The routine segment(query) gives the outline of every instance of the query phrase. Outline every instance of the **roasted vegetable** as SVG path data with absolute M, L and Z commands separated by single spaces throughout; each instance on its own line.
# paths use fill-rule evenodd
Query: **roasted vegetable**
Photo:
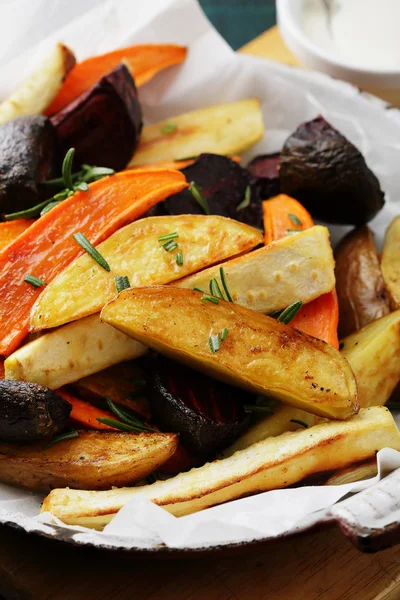
M 89 184 L 89 191 L 78 191 L 48 212 L 39 219 L 0 254 L 0 317 L 2 326 L 0 333 L 0 355 L 8 355 L 17 348 L 28 332 L 29 313 L 36 299 L 44 287 L 34 287 L 24 280 L 27 274 L 34 276 L 48 284 L 76 257 L 83 252 L 81 247 L 72 236 L 78 232 L 82 233 L 92 244 L 98 244 L 122 226 L 140 216 L 153 205 L 187 186 L 184 176 L 180 172 L 168 170 L 150 171 L 143 170 L 122 172 Z
M 350 364 L 356 378 L 359 398 L 359 403 L 362 408 L 374 405 L 382 405 L 386 403 L 400 379 L 400 309 L 373 322 L 345 338 L 341 342 L 341 352 Z
M 384 204 L 384 194 L 380 188 L 379 181 L 367 165 L 362 155 L 357 148 L 327 122 L 321 116 L 311 121 L 301 124 L 295 132 L 286 140 L 281 153 L 279 173 L 282 192 L 298 199 L 311 213 L 315 217 L 330 223 L 361 225 L 368 222 L 380 211 Z
M 377 461 L 375 457 L 372 458 L 333 473 L 325 483 L 325 485 L 342 485 L 368 479 L 377 475 L 378 471 Z
M 94 262 L 91 256 L 84 254 L 71 263 L 56 279 L 45 288 L 32 309 L 30 320 L 30 331 L 55 327 L 78 318 L 99 312 L 106 303 L 117 295 L 115 276 L 127 276 L 132 287 L 168 283 L 231 257 L 249 251 L 262 241 L 262 235 L 257 230 L 232 220 L 217 216 L 195 215 L 181 215 L 148 218 L 139 220 L 117 231 L 96 247 L 111 267 L 109 273 Z M 182 264 L 177 263 L 178 252 L 182 252 Z M 167 251 L 168 243 L 172 244 L 173 251 Z M 172 234 L 177 237 L 168 238 Z
M 32 383 L 0 379 L 0 440 L 23 442 L 43 439 L 47 436 L 56 434 L 66 426 L 71 410 L 71 405 L 58 395 L 43 386 Z
M 35 382 L 54 390 L 113 365 L 117 364 L 122 361 L 138 358 L 147 352 L 147 348 L 129 337 L 122 334 L 112 327 L 100 322 L 99 315 L 94 315 L 72 323 L 39 337 L 21 347 L 8 358 L 4 363 L 6 379 L 10 379 Z
M 171 433 L 140 433 L 80 431 L 77 438 L 60 442 L 45 449 L 43 442 L 26 445 L 0 443 L 0 482 L 15 485 L 39 491 L 46 491 L 58 486 L 96 490 L 135 483 L 154 471 L 176 451 L 178 436 Z
M 280 153 L 275 153 L 273 154 L 259 155 L 252 160 L 246 167 L 252 176 L 252 190 L 256 198 L 263 201 L 280 194 L 279 166 L 280 158 Z
M 139 141 L 142 128 L 142 114 L 133 78 L 125 65 L 120 65 L 103 77 L 90 89 L 51 118 L 65 151 L 74 146 L 76 153 L 75 157 L 78 164 L 105 165 L 116 170 L 121 170 L 127 165 Z
M 259 99 L 253 98 L 226 104 L 204 108 L 175 116 L 171 118 L 143 128 L 140 144 L 129 164 L 130 167 L 165 160 L 179 160 L 206 152 L 224 155 L 230 155 L 239 154 L 262 138 L 264 134 L 264 128 Z
M 200 455 L 210 456 L 228 445 L 242 433 L 249 423 L 250 417 L 245 412 L 242 403 L 247 401 L 251 404 L 252 396 L 238 389 L 219 382 L 213 379 L 167 359 L 159 355 L 154 363 L 151 381 L 151 391 L 149 397 L 152 413 L 156 423 L 165 431 L 173 431 L 180 434 L 180 440 L 186 448 Z
M 329 241 L 329 233 L 325 227 L 317 226 L 306 231 L 277 241 L 270 245 L 240 257 L 224 262 L 223 267 L 233 301 L 243 306 L 265 313 L 283 309 L 297 301 L 308 302 L 330 291 L 335 285 L 333 256 Z M 209 282 L 215 277 L 223 290 L 220 278 L 220 266 L 215 266 L 176 282 L 171 285 L 190 289 L 198 288 L 209 294 Z
M 14 212 L 34 206 L 40 199 L 41 190 L 39 183 L 56 175 L 58 171 L 59 158 L 57 134 L 51 123 L 46 117 L 38 115 L 17 118 L 0 126 L 0 212 Z
M 22 83 L 20 87 L 8 98 L 0 104 L 0 125 L 15 118 L 23 116 L 43 113 L 47 108 L 59 91 L 65 78 L 75 63 L 75 58 L 72 52 L 65 45 L 58 43 L 53 50 L 46 58 L 38 70 Z
M 0 251 L 2 250 L 10 244 L 34 222 L 33 220 L 18 219 L 8 222 L 0 222 Z
M 336 265 L 335 269 L 336 279 L 336 286 L 339 304 L 339 337 L 344 337 L 360 329 L 369 323 L 389 313 L 390 309 L 388 297 L 379 264 L 379 260 L 375 247 L 372 232 L 365 226 L 352 231 L 343 238 L 335 252 Z
M 325 417 L 344 419 L 357 412 L 357 395 L 355 379 L 347 362 L 334 348 L 269 317 L 232 303 L 221 301 L 217 304 L 202 301 L 202 293 L 168 286 L 125 290 L 114 300 L 105 306 L 101 314 L 102 320 L 153 349 L 224 382 L 240 387 L 250 392 L 271 396 L 302 409 Z M 226 328 L 228 332 L 223 342 L 220 337 Z
M 146 498 L 177 516 L 188 514 L 250 494 L 289 486 L 313 474 L 344 468 L 348 465 L 374 457 L 376 452 L 386 446 L 400 451 L 400 436 L 396 425 L 389 411 L 382 406 L 361 410 L 359 414 L 345 422 L 332 421 L 262 441 L 236 453 L 227 459 L 212 462 L 166 481 L 160 481 L 148 486 L 117 489 L 100 492 L 63 489 L 54 490 L 46 497 L 42 506 L 42 512 L 48 511 L 66 523 L 98 528 L 109 522 L 120 508 L 135 496 Z
M 400 217 L 396 217 L 392 222 L 386 233 L 382 257 L 381 265 L 383 280 L 390 298 L 392 308 L 395 309 L 400 308 Z
M 153 78 L 158 72 L 170 66 L 183 62 L 188 50 L 183 46 L 164 44 L 144 44 L 119 49 L 105 54 L 92 57 L 80 62 L 71 70 L 54 100 L 48 108 L 45 114 L 52 115 L 62 109 L 95 84 L 102 77 L 122 63 L 126 65 L 134 78 L 137 86 L 141 85 Z

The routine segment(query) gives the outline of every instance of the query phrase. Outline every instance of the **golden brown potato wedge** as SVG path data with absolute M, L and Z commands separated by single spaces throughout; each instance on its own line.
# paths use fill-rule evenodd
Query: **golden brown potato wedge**
M 148 486 L 133 488 L 125 488 L 99 492 L 62 489 L 53 490 L 44 501 L 41 511 L 48 511 L 66 523 L 100 527 L 106 524 L 127 501 L 136 496 L 144 497 L 177 516 L 188 514 L 250 494 L 289 486 L 311 475 L 325 471 L 342 469 L 351 464 L 372 458 L 379 449 L 389 447 L 400 450 L 400 434 L 390 413 L 384 406 L 360 410 L 359 414 L 345 422 L 331 421 L 310 428 L 288 433 L 261 441 L 223 460 L 215 461 L 165 481 L 160 481 Z
M 39 69 L 23 82 L 21 86 L 8 98 L 0 104 L 0 125 L 14 118 L 22 116 L 43 113 L 50 104 L 57 94 L 66 76 L 75 64 L 75 57 L 71 50 L 59 42 L 50 54 L 45 59 Z
M 147 419 L 151 418 L 149 404 L 146 398 L 141 395 L 143 392 L 144 372 L 132 361 L 118 364 L 74 382 L 73 387 L 78 393 L 80 397 L 94 404 L 102 404 L 105 396 L 109 396 L 113 402 L 125 406 Z
M 35 331 L 48 328 L 53 328 L 88 315 L 98 313 L 105 304 L 117 295 L 115 277 L 127 275 L 132 287 L 139 287 L 157 284 L 161 285 L 182 277 L 229 258 L 250 250 L 262 242 L 262 235 L 258 230 L 232 219 L 214 215 L 178 215 L 172 216 L 151 217 L 139 220 L 120 229 L 96 247 L 112 268 L 109 273 L 99 265 L 86 252 L 79 257 L 57 277 L 45 287 L 32 309 L 30 321 L 30 330 Z M 174 251 L 168 253 L 163 246 L 167 241 L 159 241 L 159 237 L 174 233 L 180 235 L 175 240 L 179 247 Z M 183 265 L 177 265 L 176 254 L 180 248 L 183 254 Z
M 335 472 L 326 480 L 325 485 L 339 485 L 356 482 L 374 477 L 378 473 L 377 461 L 375 457 L 368 460 Z
M 12 379 L 42 384 L 51 389 L 55 389 L 116 364 L 120 362 L 137 358 L 147 352 L 147 348 L 129 337 L 122 334 L 112 327 L 100 322 L 99 315 L 93 315 L 67 325 L 41 336 L 25 345 L 8 357 L 4 364 L 6 379 Z
M 383 405 L 387 402 L 400 379 L 400 309 L 371 323 L 341 341 L 341 353 L 348 361 L 355 375 L 357 383 L 359 403 L 361 407 Z
M 339 304 L 339 338 L 344 337 L 360 329 L 369 323 L 385 315 L 390 313 L 389 300 L 380 268 L 378 256 L 375 247 L 372 233 L 366 225 L 352 231 L 343 238 L 335 252 L 336 266 L 335 270 L 336 276 L 336 287 Z
M 126 290 L 104 307 L 100 319 L 153 349 L 228 383 L 255 393 L 267 395 L 307 411 L 331 418 L 345 419 L 357 412 L 357 394 L 354 376 L 346 360 L 332 347 L 287 325 L 236 304 L 220 301 L 218 305 L 202 301 L 202 294 L 195 291 L 166 286 Z M 226 327 L 229 333 L 217 352 L 211 352 L 209 337 L 222 332 Z
M 120 486 L 134 483 L 142 479 L 163 464 L 177 450 L 178 436 L 172 433 L 140 433 L 81 431 L 79 437 L 57 443 L 46 449 L 44 442 L 22 445 L 0 442 L 0 482 L 41 491 L 45 491 L 60 486 L 83 489 L 107 489 L 113 486 Z
M 394 310 L 400 307 L 400 217 L 398 216 L 393 220 L 386 233 L 386 234 L 382 256 L 381 266 L 383 278 L 390 297 L 391 305 Z
M 307 303 L 323 294 L 330 292 L 335 286 L 334 261 L 329 239 L 329 233 L 326 227 L 317 226 L 298 234 L 285 237 L 265 247 L 235 259 L 227 261 L 223 265 L 231 294 L 234 302 L 257 311 L 267 313 L 285 308 L 298 300 Z M 209 281 L 215 277 L 223 290 L 219 275 L 220 266 L 215 266 L 175 282 L 170 285 L 192 289 L 197 287 L 209 294 Z
M 227 155 L 239 154 L 260 140 L 264 134 L 264 127 L 260 101 L 256 98 L 252 98 L 220 105 L 203 108 L 179 115 L 143 128 L 140 143 L 127 167 L 167 160 L 179 160 L 187 157 L 196 156 L 205 152 Z

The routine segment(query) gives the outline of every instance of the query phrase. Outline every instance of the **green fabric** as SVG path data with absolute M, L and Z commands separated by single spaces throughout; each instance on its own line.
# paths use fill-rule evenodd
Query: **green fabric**
M 276 23 L 276 19 L 275 0 L 200 0 L 200 4 L 210 20 L 221 34 L 235 50 L 252 39 L 271 27 Z

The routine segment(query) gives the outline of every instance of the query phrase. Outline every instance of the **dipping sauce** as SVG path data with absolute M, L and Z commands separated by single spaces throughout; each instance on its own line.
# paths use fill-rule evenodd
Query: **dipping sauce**
M 400 0 L 331 0 L 331 10 L 327 11 L 325 0 L 304 0 L 303 17 L 303 29 L 310 40 L 338 59 L 355 67 L 382 70 L 400 70 Z

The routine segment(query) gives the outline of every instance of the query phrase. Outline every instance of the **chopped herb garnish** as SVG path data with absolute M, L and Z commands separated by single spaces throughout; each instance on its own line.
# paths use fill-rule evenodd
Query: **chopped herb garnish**
M 117 292 L 118 294 L 122 291 L 126 289 L 130 288 L 130 284 L 129 280 L 127 276 L 118 276 L 114 278 L 116 279 L 115 280 Z
M 159 236 L 158 239 L 159 242 L 164 241 L 168 241 L 179 237 L 179 234 L 176 232 L 173 232 L 169 233 Z
M 267 414 L 273 415 L 273 412 L 269 407 L 260 405 L 243 405 L 245 412 L 251 413 L 255 412 Z
M 62 200 L 57 200 L 47 204 L 42 210 L 40 213 L 40 216 L 42 216 L 48 212 L 53 208 L 62 202 Z
M 247 186 L 245 192 L 244 198 L 242 202 L 237 206 L 236 211 L 239 211 L 243 209 L 248 207 L 250 205 L 251 197 L 251 187 L 249 186 Z
M 182 250 L 178 250 L 180 251 L 176 254 L 176 263 L 179 265 L 177 266 L 182 266 L 183 264 L 183 255 Z
M 48 285 L 47 284 L 46 282 L 34 276 L 28 274 L 24 277 L 24 281 L 28 283 L 34 287 L 37 288 L 44 286 Z
M 224 341 L 226 338 L 229 332 L 230 331 L 226 328 L 224 328 L 221 333 L 221 341 Z
M 164 134 L 168 134 L 172 133 L 177 130 L 177 126 L 175 123 L 171 122 L 167 122 L 161 129 L 161 133 Z
M 208 302 L 218 305 L 219 303 L 219 299 L 216 297 L 204 294 L 201 299 L 201 301 L 205 303 Z
M 201 207 L 203 210 L 205 214 L 209 215 L 210 211 L 207 199 L 205 197 L 202 192 L 200 187 L 193 181 L 189 185 L 188 189 L 196 201 Z
M 290 422 L 298 424 L 304 427 L 304 428 L 308 428 L 308 424 L 301 420 L 295 419 L 291 419 Z
M 189 156 L 177 158 L 174 159 L 174 162 L 181 162 L 191 160 L 193 160 L 197 159 L 198 155 L 192 155 L 194 156 Z
M 223 267 L 220 267 L 220 276 L 222 284 L 223 287 L 228 301 L 233 303 L 233 300 L 228 287 L 225 272 Z
M 291 322 L 292 320 L 297 314 L 301 308 L 303 304 L 301 300 L 295 302 L 288 307 L 278 316 L 277 321 L 287 324 Z
M 293 223 L 295 225 L 300 226 L 302 225 L 302 221 L 294 214 L 290 213 L 288 215 L 290 219 Z
M 218 279 L 214 278 L 210 280 L 209 285 L 210 292 L 212 296 L 217 297 L 223 300 L 225 300 L 225 298 L 221 290 L 217 280 Z
M 92 259 L 96 261 L 102 268 L 108 272 L 110 272 L 111 269 L 109 265 L 102 255 L 98 252 L 85 236 L 80 232 L 73 234 L 74 240 L 90 255 Z
M 97 417 L 96 420 L 99 422 L 109 426 L 120 430 L 129 432 L 136 431 L 142 431 L 144 430 L 138 428 L 138 427 L 109 418 L 101 418 Z
M 267 315 L 272 318 L 276 318 L 281 315 L 281 313 L 284 311 L 280 310 L 275 310 L 273 311 Z
M 209 338 L 209 345 L 212 353 L 216 353 L 221 347 L 221 337 L 219 333 L 218 334 L 212 335 Z
M 178 244 L 172 239 L 170 240 L 162 245 L 162 246 L 167 252 L 171 252 L 177 248 L 178 248 Z
M 105 396 L 107 406 L 112 413 L 121 420 L 123 424 L 134 428 L 139 431 L 156 431 L 149 427 L 136 416 L 133 412 L 128 409 L 124 407 L 120 406 L 113 402 L 109 396 Z
M 205 292 L 199 288 L 195 287 L 191 289 L 194 291 L 195 291 L 199 292 L 203 294 L 205 294 Z
M 59 442 L 72 439 L 77 438 L 79 437 L 79 433 L 75 430 L 71 429 L 71 430 L 66 431 L 57 435 L 43 447 L 46 449 Z
M 62 176 L 64 183 L 66 189 L 70 190 L 74 190 L 74 185 L 72 175 L 72 165 L 74 157 L 75 152 L 75 148 L 70 148 L 67 152 L 64 158 L 62 166 Z
M 287 229 L 286 232 L 287 235 L 293 235 L 301 232 L 301 230 L 295 229 Z

